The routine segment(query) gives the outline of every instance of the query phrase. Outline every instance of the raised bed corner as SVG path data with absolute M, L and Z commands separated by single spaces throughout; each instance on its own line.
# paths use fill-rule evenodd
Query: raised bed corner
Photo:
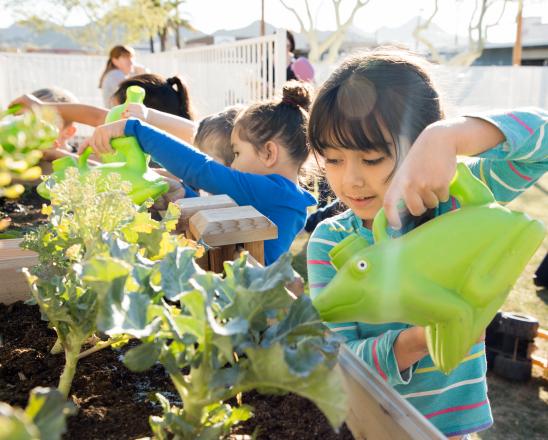
M 406 401 L 389 385 L 383 380 L 345 346 L 343 346 L 339 354 L 339 364 L 343 371 L 349 403 L 349 413 L 345 422 L 356 440 L 372 439 L 377 440 L 420 440 L 441 440 L 447 438 L 410 404 Z
M 25 267 L 30 267 L 36 265 L 38 261 L 37 254 L 31 251 L 25 250 L 20 248 L 21 239 L 5 239 L 0 241 L 0 303 L 9 304 L 21 300 L 25 300 L 29 298 L 30 294 L 30 288 L 24 275 L 21 270 Z

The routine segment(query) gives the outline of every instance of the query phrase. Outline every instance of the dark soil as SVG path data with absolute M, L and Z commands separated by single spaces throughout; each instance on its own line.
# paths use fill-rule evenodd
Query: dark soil
M 11 221 L 10 226 L 1 233 L 12 233 L 19 237 L 23 235 L 30 230 L 35 228 L 39 225 L 46 222 L 47 218 L 41 211 L 42 205 L 50 203 L 38 195 L 34 186 L 27 186 L 25 191 L 20 198 L 13 200 L 5 198 L 0 198 L 0 219 L 8 217 Z
M 149 392 L 160 391 L 174 403 L 177 398 L 170 381 L 161 366 L 157 366 L 145 373 L 131 373 L 120 361 L 121 351 L 106 349 L 79 361 L 71 392 L 73 401 L 78 406 L 78 413 L 69 419 L 66 439 L 86 440 L 91 439 L 132 439 L 151 435 L 148 424 L 148 415 L 160 413 L 159 406 L 151 402 Z M 0 304 L 0 401 L 24 407 L 27 401 L 29 391 L 36 386 L 56 386 L 63 364 L 63 355 L 51 355 L 49 351 L 55 341 L 55 334 L 40 317 L 38 306 L 28 306 L 19 302 L 8 306 Z M 277 439 L 298 439 L 345 440 L 353 438 L 345 425 L 339 435 L 335 434 L 320 411 L 310 402 L 295 395 L 281 396 L 264 396 L 253 392 L 243 396 L 244 403 L 252 405 L 255 409 L 255 417 L 234 430 L 239 434 L 251 434 L 258 429 L 258 439 L 272 440 Z

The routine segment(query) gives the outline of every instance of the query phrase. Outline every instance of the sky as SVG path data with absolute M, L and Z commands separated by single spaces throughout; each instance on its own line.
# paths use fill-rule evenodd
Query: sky
M 232 29 L 246 26 L 253 21 L 260 19 L 261 13 L 261 0 L 187 0 L 184 10 L 188 11 L 188 18 L 195 28 L 207 33 L 220 29 Z M 434 0 L 370 0 L 368 4 L 356 14 L 353 25 L 371 33 L 380 27 L 396 27 L 419 15 L 426 17 L 433 11 Z M 433 21 L 449 33 L 465 35 L 474 4 L 474 0 L 439 0 L 439 11 Z M 279 0 L 265 0 L 265 19 L 272 25 L 298 31 L 300 27 L 295 17 L 284 8 Z M 500 24 L 489 31 L 490 42 L 512 41 L 515 33 L 516 2 L 509 2 Z M 327 30 L 336 28 L 331 0 L 310 0 L 311 7 L 316 20 L 318 29 Z M 540 16 L 543 22 L 548 23 L 548 0 L 524 0 L 524 17 L 533 16 Z M 68 18 L 66 25 L 82 25 L 88 21 L 82 13 L 73 13 Z M 0 14 L 0 27 L 6 27 L 13 23 L 14 17 L 9 12 Z M 502 0 L 494 6 L 487 18 L 493 21 L 501 12 Z M 343 0 L 342 17 L 346 17 L 355 0 Z M 287 4 L 293 6 L 299 11 L 304 12 L 302 0 L 286 0 Z M 48 0 L 36 0 L 33 4 L 33 9 L 37 10 L 48 5 Z

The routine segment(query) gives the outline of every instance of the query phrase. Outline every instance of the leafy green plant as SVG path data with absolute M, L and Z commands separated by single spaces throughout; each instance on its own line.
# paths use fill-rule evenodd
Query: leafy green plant
M 95 171 L 81 179 L 76 169 L 69 169 L 63 182 L 51 185 L 52 203 L 43 210 L 49 214 L 49 222 L 24 238 L 23 247 L 38 252 L 39 265 L 26 271 L 34 302 L 39 305 L 43 319 L 47 319 L 59 338 L 51 352 L 65 352 L 65 366 L 59 382 L 59 390 L 68 397 L 82 345 L 96 332 L 98 301 L 97 294 L 82 281 L 79 270 L 82 262 L 103 251 L 106 247 L 101 238 L 103 234 L 110 233 L 112 237 L 122 238 L 128 243 L 140 243 L 136 252 L 151 259 L 160 258 L 182 242 L 169 232 L 175 228 L 179 215 L 179 209 L 174 205 L 170 206 L 163 222 L 154 221 L 146 210 L 146 205 L 139 207 L 133 204 L 128 194 L 130 187 L 115 174 L 103 178 Z M 125 339 L 120 334 L 118 340 Z
M 73 404 L 66 401 L 59 391 L 55 389 L 36 387 L 31 391 L 29 401 L 25 410 L 14 408 L 5 403 L 0 402 L 0 440 L 60 440 L 62 435 L 66 430 L 66 417 L 74 412 L 75 408 Z
M 20 116 L 13 116 L 18 108 L 12 108 L 0 113 L 0 197 L 16 198 L 24 192 L 23 184 L 12 182 L 15 178 L 22 180 L 34 180 L 40 178 L 41 170 L 37 164 L 42 156 L 42 150 L 50 148 L 59 134 L 55 124 L 55 114 L 44 110 L 40 113 L 28 112 Z
M 231 406 L 226 401 L 253 389 L 267 393 L 295 393 L 314 401 L 335 428 L 340 426 L 347 412 L 341 375 L 336 363 L 340 340 L 326 330 L 307 296 L 293 301 L 283 287 L 293 276 L 289 255 L 285 255 L 268 268 L 248 266 L 245 254 L 238 261 L 225 263 L 225 277 L 203 271 L 195 264 L 194 249 L 178 247 L 160 261 L 152 262 L 136 257 L 136 249 L 122 245 L 120 241 L 110 240 L 110 252 L 88 259 L 82 266 L 82 279 L 102 297 L 97 326 L 108 334 L 126 333 L 141 339 L 142 343 L 125 354 L 124 363 L 133 371 L 144 371 L 159 361 L 168 373 L 183 403 L 182 407 L 173 406 L 163 395 L 156 394 L 163 409 L 163 417 L 152 416 L 149 424 L 158 439 L 217 439 L 227 434 L 231 426 L 252 416 L 252 410 L 248 405 Z M 164 298 L 159 302 L 154 300 L 160 296 Z

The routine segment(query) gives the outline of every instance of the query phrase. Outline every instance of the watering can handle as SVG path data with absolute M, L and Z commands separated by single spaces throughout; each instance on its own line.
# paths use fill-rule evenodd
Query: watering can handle
M 473 175 L 471 171 L 465 163 L 458 162 L 455 175 L 452 180 L 449 187 L 449 193 L 457 199 L 462 207 L 483 205 L 495 202 L 495 199 L 490 189 L 480 180 Z M 387 231 L 388 223 L 383 207 L 374 218 L 372 229 L 374 238 L 376 243 L 390 238 Z

